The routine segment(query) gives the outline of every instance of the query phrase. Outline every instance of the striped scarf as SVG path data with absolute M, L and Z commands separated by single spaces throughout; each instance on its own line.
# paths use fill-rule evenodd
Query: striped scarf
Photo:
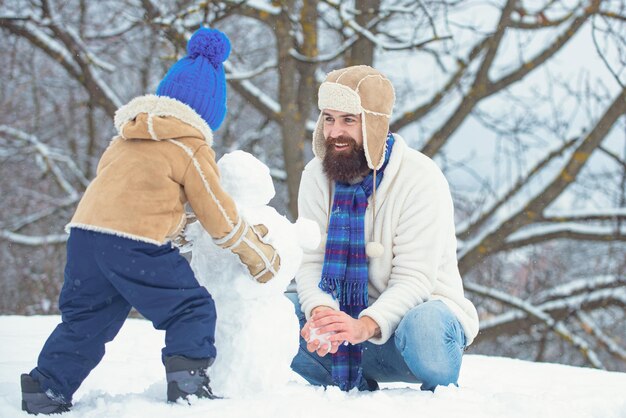
M 365 248 L 364 222 L 368 199 L 373 190 L 373 170 L 359 184 L 349 184 L 336 182 L 334 197 L 328 229 L 324 262 L 319 287 L 339 301 L 340 310 L 355 318 L 368 306 L 368 264 Z M 338 351 L 332 355 L 332 379 L 345 392 L 358 386 L 362 379 L 361 361 L 362 353 L 362 344 L 339 345 Z M 385 158 L 383 165 L 376 173 L 376 187 L 379 186 L 393 146 L 394 139 L 390 132 L 387 138 Z

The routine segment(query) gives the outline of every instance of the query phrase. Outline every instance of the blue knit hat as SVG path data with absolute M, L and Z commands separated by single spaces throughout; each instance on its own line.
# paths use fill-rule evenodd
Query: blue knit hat
M 221 124 L 226 114 L 226 84 L 223 63 L 228 57 L 231 49 L 229 40 L 225 34 L 218 30 L 201 27 L 192 35 L 187 45 L 187 55 L 174 64 L 160 83 L 156 91 L 157 95 L 170 97 L 178 100 L 192 107 L 209 125 L 213 131 L 217 130 Z

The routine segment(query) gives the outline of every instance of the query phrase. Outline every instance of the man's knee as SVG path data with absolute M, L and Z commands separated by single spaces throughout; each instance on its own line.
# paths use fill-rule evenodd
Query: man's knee
M 395 337 L 396 345 L 410 369 L 423 384 L 423 389 L 431 390 L 440 385 L 456 384 L 458 378 L 463 348 L 464 335 L 456 318 L 443 302 L 437 301 L 431 301 L 420 305 L 408 312 L 399 325 Z
M 442 339 L 445 335 L 451 321 L 455 320 L 454 316 L 443 302 L 437 301 L 430 301 L 419 305 L 408 312 L 400 323 L 396 331 L 396 344 L 401 351 L 407 343 L 420 346 L 422 342 L 426 344 Z

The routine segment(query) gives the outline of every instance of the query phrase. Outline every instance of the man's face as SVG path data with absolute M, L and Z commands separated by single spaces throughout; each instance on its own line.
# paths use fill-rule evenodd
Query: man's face
M 341 182 L 349 183 L 367 173 L 369 170 L 363 147 L 363 140 L 361 116 L 339 111 L 324 109 L 322 113 L 323 117 L 323 132 L 326 142 L 326 153 L 323 162 L 324 171 L 330 179 Z
M 363 141 L 361 116 L 339 111 L 324 109 L 322 113 L 324 122 L 323 127 L 323 131 L 324 137 L 328 144 L 329 138 L 338 138 L 342 136 L 352 138 L 358 146 L 362 146 Z M 346 144 L 337 143 L 336 148 L 337 151 L 344 151 L 349 147 L 341 146 Z

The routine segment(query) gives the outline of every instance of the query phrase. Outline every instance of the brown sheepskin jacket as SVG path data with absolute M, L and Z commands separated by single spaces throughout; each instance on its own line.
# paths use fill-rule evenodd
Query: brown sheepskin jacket
M 212 144 L 212 133 L 208 125 L 200 116 L 184 103 L 167 97 L 147 95 L 135 98 L 116 112 L 114 121 L 118 132 L 104 153 L 98 165 L 96 177 L 88 187 L 67 229 L 79 228 L 103 232 L 159 245 L 170 241 L 180 233 L 186 222 L 184 206 L 188 201 L 196 216 L 208 233 L 216 240 L 229 235 L 239 223 L 239 216 L 235 204 L 231 198 L 221 187 Z

